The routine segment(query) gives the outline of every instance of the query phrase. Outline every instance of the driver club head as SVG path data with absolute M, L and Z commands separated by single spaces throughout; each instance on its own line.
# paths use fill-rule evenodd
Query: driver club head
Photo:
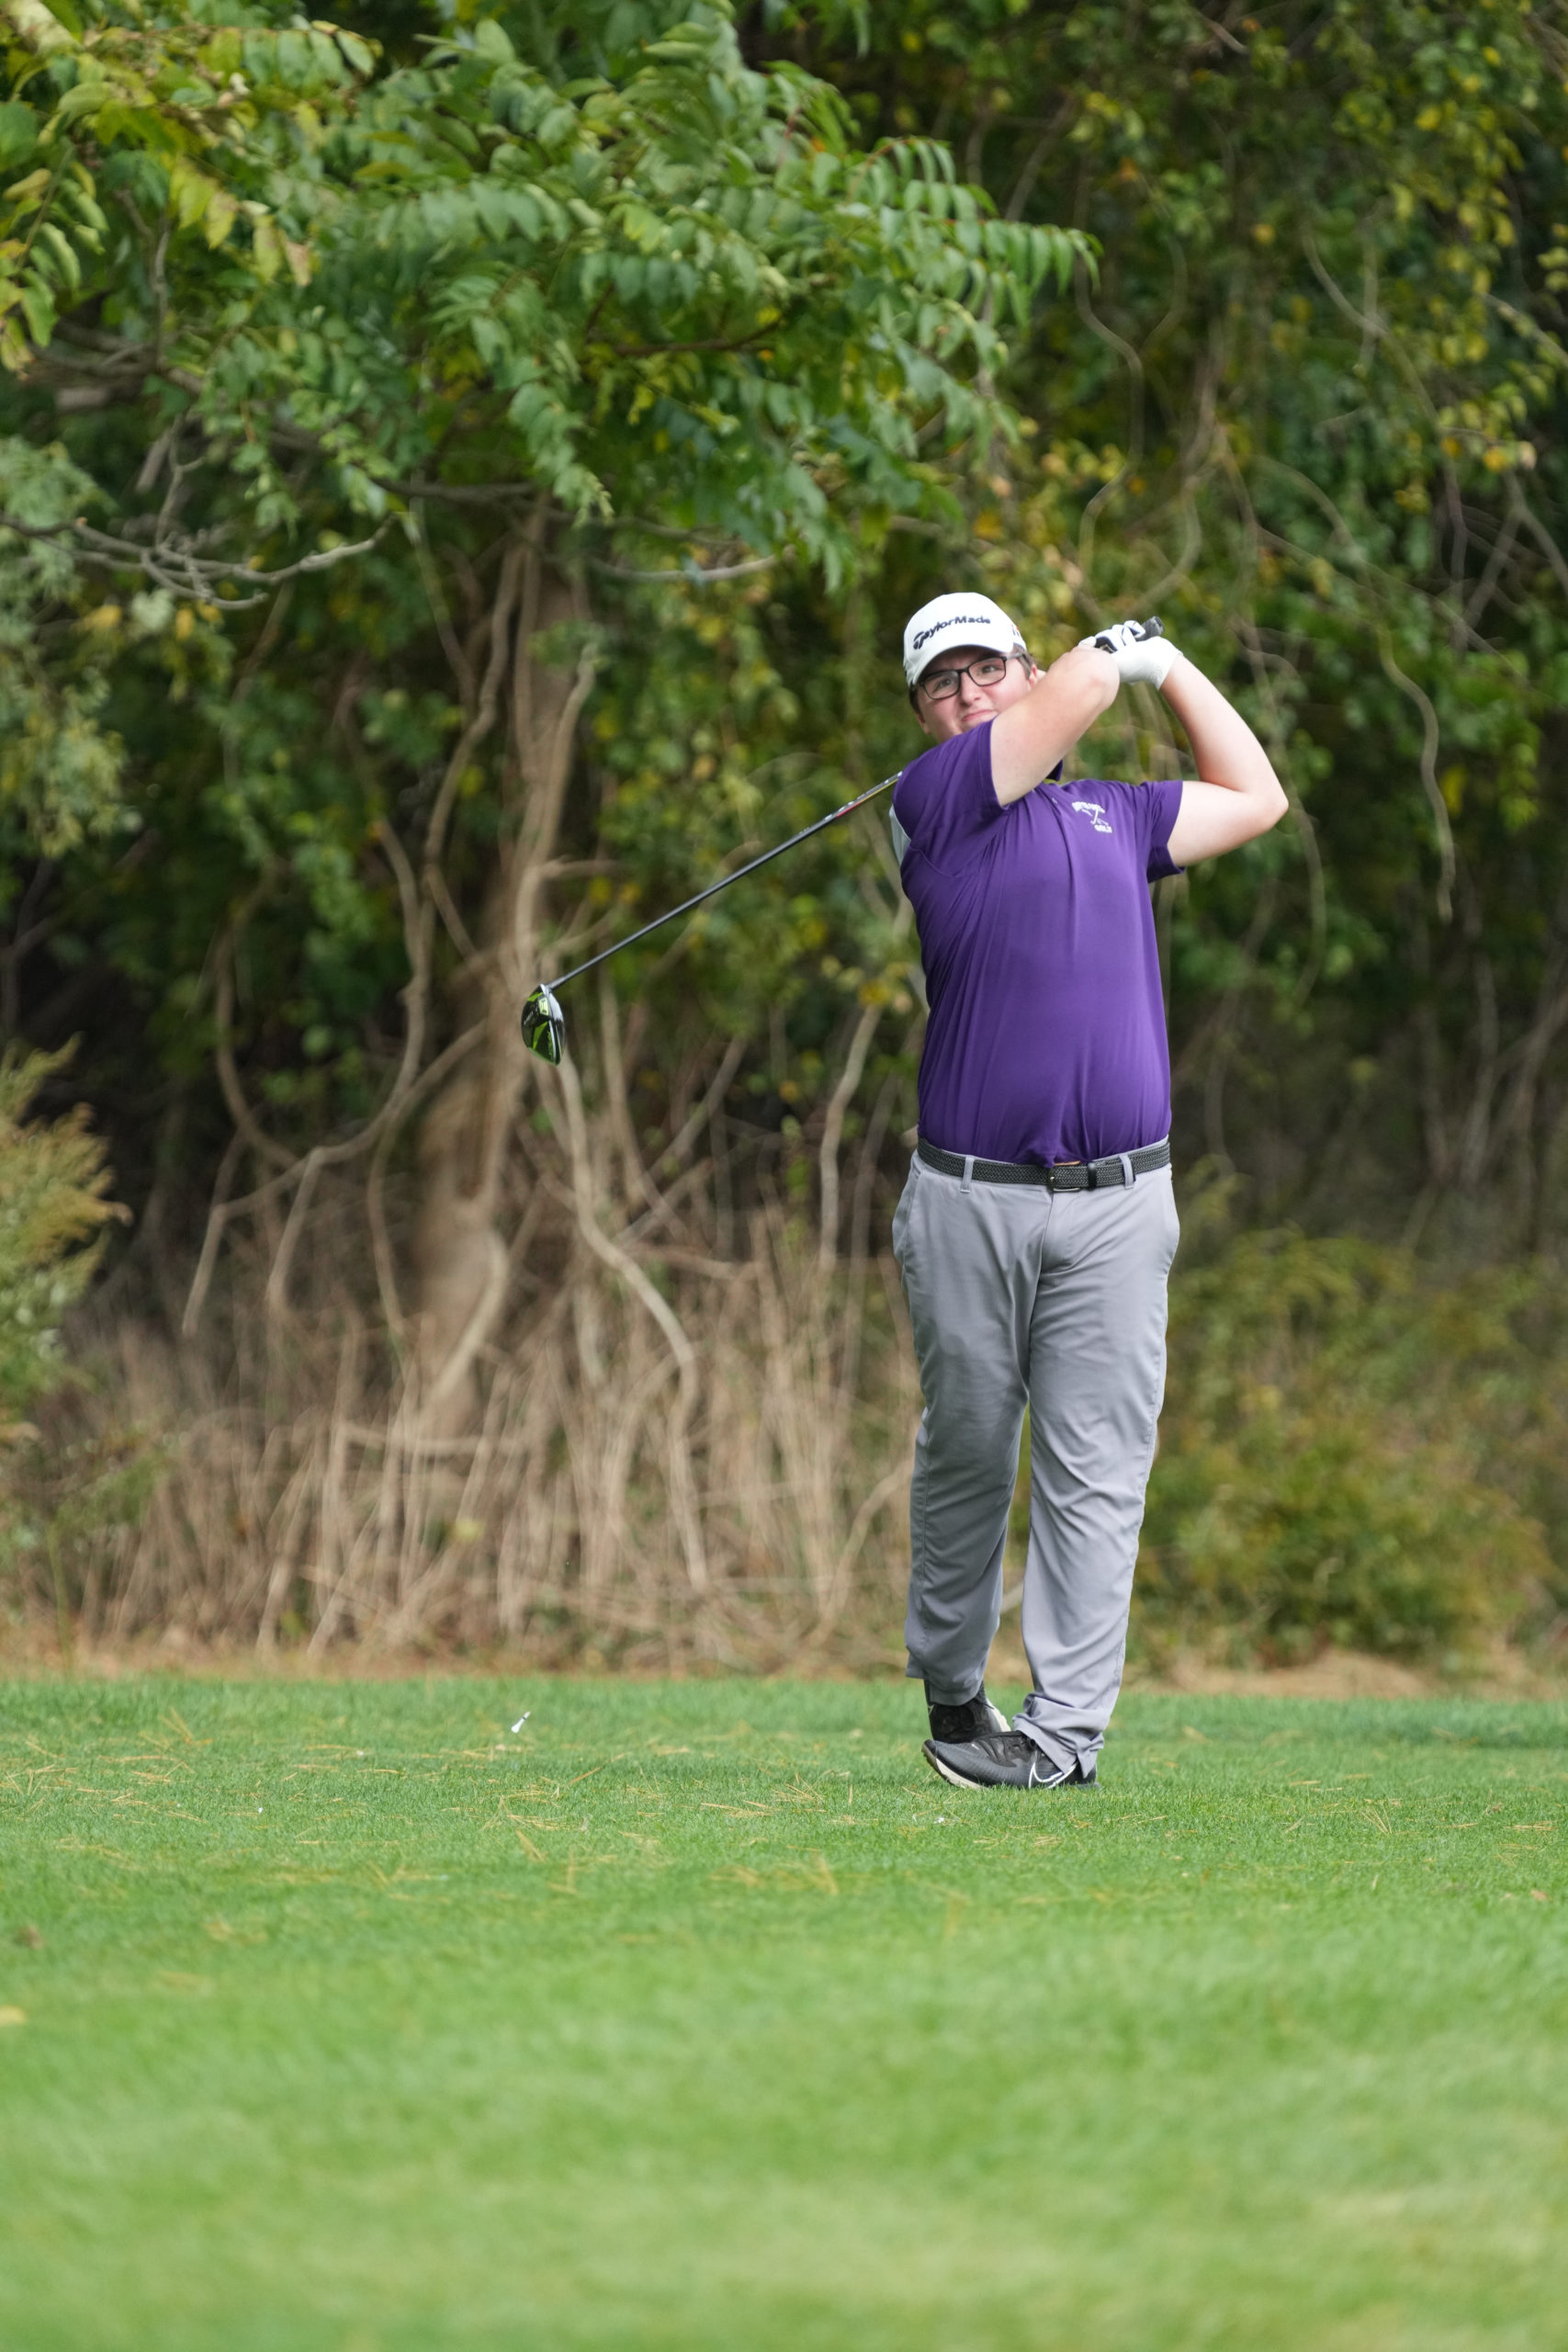
M 522 1033 L 525 1046 L 551 1064 L 558 1066 L 562 1058 L 565 1040 L 564 1017 L 558 1001 L 547 985 L 540 983 L 527 998 L 521 1015 Z

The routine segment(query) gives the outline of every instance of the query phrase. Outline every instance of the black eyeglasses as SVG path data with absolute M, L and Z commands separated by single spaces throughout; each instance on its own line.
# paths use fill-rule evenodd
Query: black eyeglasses
M 997 685 L 1005 676 L 1010 657 L 987 655 L 961 667 L 947 668 L 930 673 L 919 681 L 919 692 L 933 701 L 944 701 L 957 695 L 964 677 L 970 677 L 977 686 L 984 688 Z

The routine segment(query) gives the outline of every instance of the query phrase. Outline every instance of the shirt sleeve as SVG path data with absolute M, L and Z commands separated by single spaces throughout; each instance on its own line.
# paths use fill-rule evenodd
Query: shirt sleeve
M 1145 874 L 1151 881 L 1169 876 L 1183 871 L 1169 855 L 1168 842 L 1181 807 L 1183 782 L 1179 779 L 1149 783 L 1135 789 L 1135 801 L 1139 805 L 1145 831 Z
M 893 813 L 908 838 L 909 848 L 939 868 L 951 870 L 963 865 L 985 831 L 1005 813 L 995 793 L 991 764 L 991 721 L 934 746 L 905 770 L 893 794 Z

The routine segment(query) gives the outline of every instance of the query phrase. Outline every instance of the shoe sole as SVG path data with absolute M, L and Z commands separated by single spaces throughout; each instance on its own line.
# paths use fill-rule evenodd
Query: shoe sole
M 992 1782 L 965 1778 L 933 1753 L 930 1744 L 925 1743 L 921 1751 L 931 1768 L 950 1784 L 964 1790 L 986 1791 L 998 1786 L 1012 1786 L 1020 1784 Z M 1029 1784 L 1032 1788 L 1059 1792 L 1066 1789 L 1097 1790 L 1097 1779 L 1076 1781 L 1040 1781 Z
M 994 1784 L 966 1779 L 936 1757 L 927 1744 L 921 1748 L 925 1759 L 934 1771 L 952 1785 L 965 1790 L 982 1790 Z

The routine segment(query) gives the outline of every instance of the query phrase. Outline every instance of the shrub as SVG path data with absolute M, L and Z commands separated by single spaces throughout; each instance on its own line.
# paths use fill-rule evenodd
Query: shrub
M 1441 1652 L 1540 1615 L 1563 1586 L 1562 1457 L 1568 1285 L 1554 1267 L 1497 1268 L 1445 1284 L 1402 1252 L 1353 1239 L 1315 1239 L 1288 1229 L 1240 1235 L 1173 1283 L 1170 1383 L 1145 1521 L 1136 1603 L 1139 1630 L 1155 1644 L 1227 1626 L 1235 1642 L 1281 1661 L 1335 1644 L 1409 1657 Z
M 69 1048 L 56 1055 L 7 1051 L 0 1062 L 0 1415 L 16 1417 L 61 1378 L 59 1327 L 65 1311 L 84 1294 L 101 1252 L 104 1225 L 122 1212 L 103 1197 L 109 1181 L 101 1144 L 88 1128 L 86 1112 L 80 1106 L 54 1122 L 30 1121 L 25 1116 L 44 1081 L 69 1058 Z
M 69 1048 L 54 1055 L 7 1051 L 0 1061 L 0 1580 L 19 1580 L 23 1595 L 38 1580 L 32 1564 L 47 1558 L 63 1651 L 71 1650 L 70 1605 L 61 1563 L 57 1524 L 63 1504 L 95 1485 L 75 1462 L 47 1444 L 24 1417 L 29 1408 L 60 1385 L 65 1369 L 58 1335 L 62 1317 L 85 1291 L 101 1254 L 104 1225 L 124 1212 L 103 1197 L 109 1181 L 102 1148 L 81 1105 L 52 1123 L 26 1118 L 43 1082 L 69 1058 Z

